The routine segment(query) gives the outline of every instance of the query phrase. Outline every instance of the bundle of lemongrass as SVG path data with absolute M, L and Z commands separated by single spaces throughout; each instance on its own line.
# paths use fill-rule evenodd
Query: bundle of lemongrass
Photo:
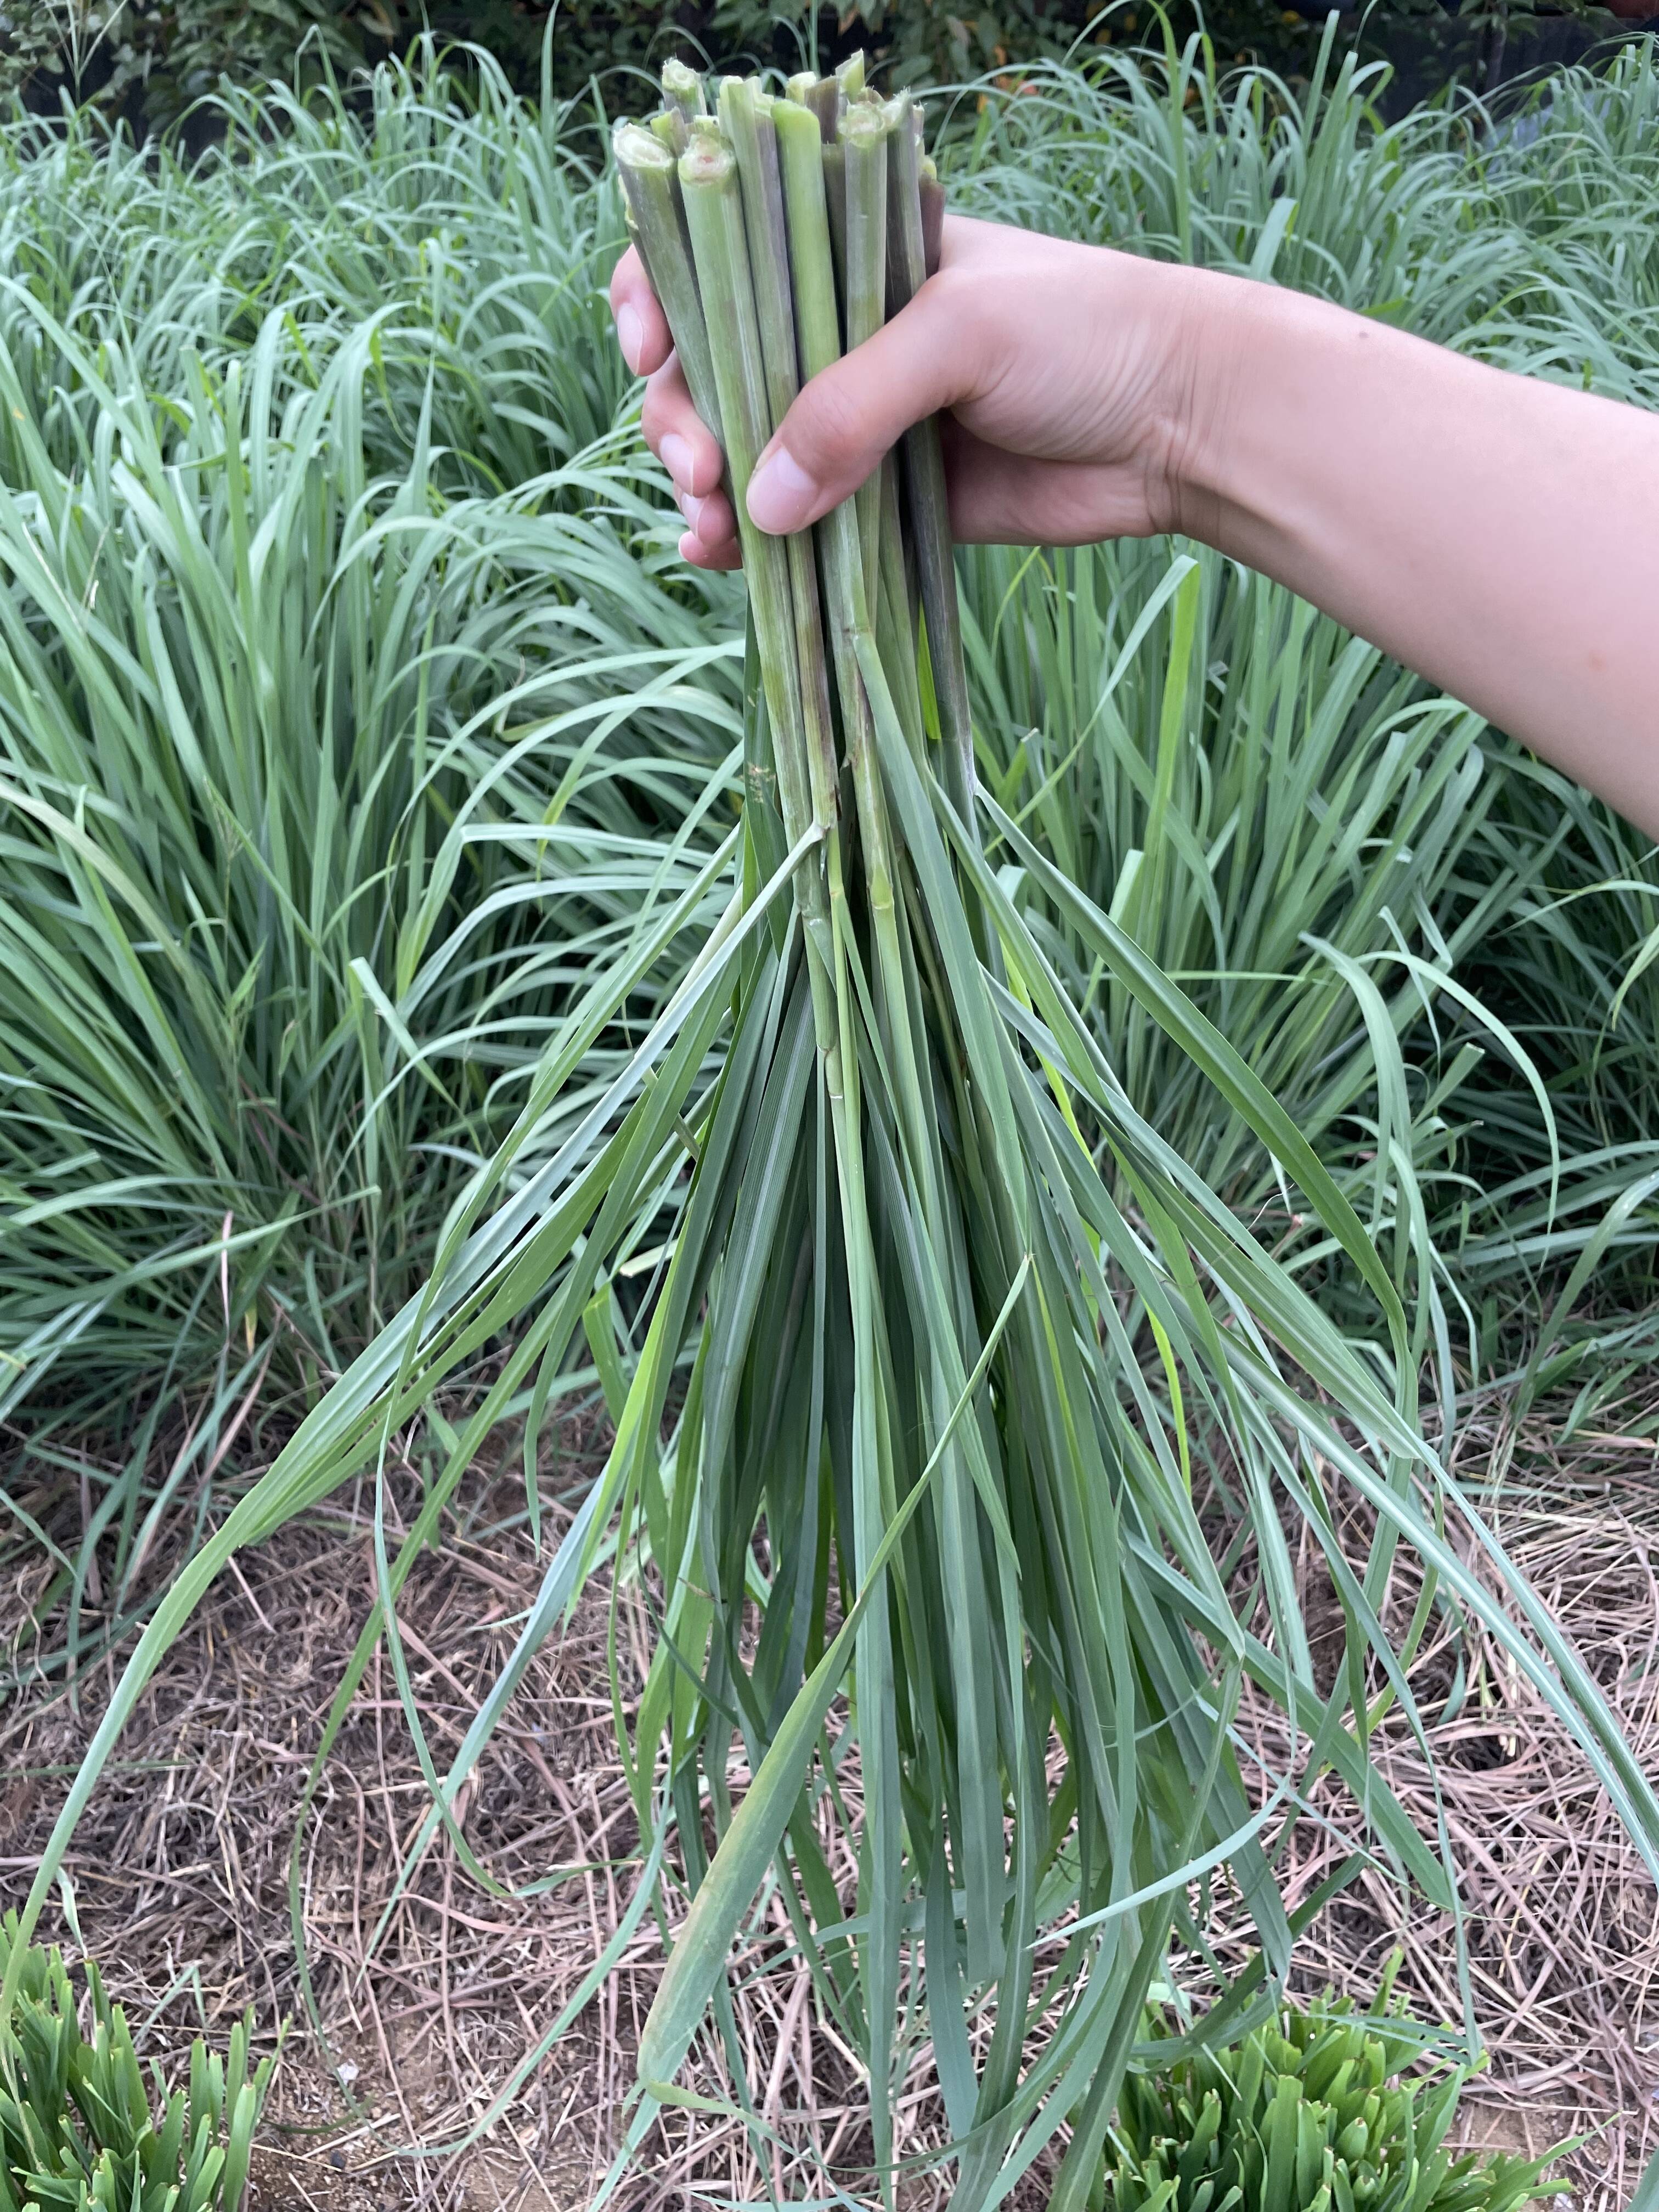
M 1072 2142 L 1052 2203 L 1084 2201 L 1149 1981 L 1186 1914 L 1190 1875 L 1228 1860 L 1261 1929 L 1265 1969 L 1283 1966 L 1290 1936 L 1228 1740 L 1238 1676 L 1316 1708 L 1274 1510 L 1262 1517 L 1267 1635 L 1237 1619 L 1194 1506 L 1190 1434 L 1225 1440 L 1239 1507 L 1288 1490 L 1323 1533 L 1315 1467 L 1341 1467 L 1385 1500 L 1379 1569 L 1410 1500 L 1413 1368 L 1399 1297 L 1350 1208 L 1273 1101 L 1135 943 L 1070 890 L 976 786 L 939 443 L 928 422 L 814 530 L 775 539 L 747 521 L 750 472 L 802 383 L 902 308 L 927 278 L 940 211 L 915 106 L 870 94 L 857 65 L 770 97 L 755 80 L 724 79 L 708 113 L 699 79 L 671 66 L 661 112 L 614 140 L 633 234 L 667 316 L 692 398 L 724 445 L 751 610 L 748 882 L 788 881 L 792 910 L 747 960 L 723 1080 L 699 1137 L 696 1184 L 606 1492 L 635 1514 L 663 1583 L 663 1644 L 635 1727 L 641 1815 L 666 1732 L 665 1789 L 696 1894 L 638 2053 L 647 2112 L 680 2066 L 712 2001 L 741 2066 L 722 1991 L 732 1939 L 772 1868 L 823 2018 L 869 2070 L 874 2169 L 891 2185 L 896 2088 L 920 2040 L 930 2038 L 967 2206 L 995 2201 L 1063 2125 Z M 1039 872 L 1102 962 L 1237 1101 L 1376 1294 L 1392 1342 L 1394 1395 L 1131 1106 L 1020 915 L 1020 872 Z M 1340 1696 L 1322 1712 L 1316 1760 L 1360 1780 L 1364 1756 Z M 690 1391 L 665 1460 L 653 1448 L 669 1358 L 693 1345 Z M 822 1844 L 826 1819 L 857 1835 L 858 1895 L 838 1895 Z M 1370 1442 L 1357 1449 L 1288 1379 L 1293 1367 L 1322 1385 Z M 1443 1873 L 1401 1819 L 1387 1839 L 1443 1899 Z M 734 1814 L 727 1771 L 735 1748 L 756 1777 Z M 980 810 L 1005 848 L 1000 871 L 981 849 Z
M 744 818 L 684 887 L 653 890 L 611 968 L 591 976 L 547 1042 L 514 1127 L 452 1210 L 428 1281 L 342 1376 L 165 1590 L 102 1714 L 19 1916 L 25 1940 L 51 1899 L 81 1814 L 154 1669 L 234 1555 L 331 1495 L 416 1425 L 443 1446 L 416 1520 L 392 1547 L 386 1483 L 376 1487 L 376 1601 L 322 1734 L 307 1804 L 382 1636 L 434 1791 L 403 1878 L 442 1823 L 460 1863 L 489 1887 L 456 1809 L 532 1657 L 604 1561 L 639 1577 L 659 1635 L 624 1747 L 641 1820 L 641 1879 L 606 1949 L 471 2132 L 505 2108 L 671 1888 L 691 1893 L 637 2054 L 641 2093 L 614 2185 L 711 2015 L 760 2164 L 795 2201 L 850 2201 L 833 2176 L 795 2185 L 812 2116 L 765 2117 L 749 2089 L 727 1969 L 758 1894 L 750 1960 L 807 1973 L 823 2036 L 866 2070 L 877 2185 L 892 2197 L 901 2089 L 928 2053 L 956 2157 L 957 2212 L 990 2206 L 1061 2140 L 1049 2203 L 1074 2212 L 1102 2186 L 1101 2148 L 1152 1977 L 1175 1944 L 1214 1996 L 1197 2036 L 1224 2036 L 1285 1968 L 1292 1933 L 1266 1846 L 1274 1823 L 1328 1770 L 1351 1789 L 1376 1850 L 1441 1910 L 1456 1911 L 1455 1881 L 1368 1759 L 1369 1732 L 1391 1699 L 1416 1718 L 1381 1615 L 1401 1535 L 1429 1565 L 1407 1650 L 1429 1618 L 1437 1578 L 1577 1734 L 1615 1805 L 1659 1866 L 1659 1802 L 1587 1671 L 1492 1545 L 1478 1571 L 1441 1526 L 1451 1486 L 1419 1437 L 1414 1380 L 1428 1340 L 1428 1231 L 1401 1201 L 1389 1267 L 1292 1120 L 1134 938 L 1147 892 L 1101 913 L 976 782 L 937 436 L 922 424 L 848 504 L 792 541 L 743 532 L 752 622 Z M 722 85 L 713 118 L 694 76 L 668 70 L 663 114 L 618 134 L 618 169 L 696 401 L 724 441 L 739 520 L 750 470 L 802 380 L 870 333 L 925 281 L 939 210 L 910 103 L 868 99 L 854 68 L 834 82 Z M 532 1529 L 538 1533 L 538 1441 L 552 1407 L 598 1372 L 616 1423 L 611 1452 L 556 1551 L 514 1652 L 438 1781 L 397 1622 L 398 1595 L 478 1453 L 503 1422 L 521 1433 Z M 1306 1234 L 1283 1264 L 1131 1104 L 1101 1020 L 1071 1001 L 1024 915 L 1028 880 L 1097 964 L 1099 1006 L 1136 1005 L 1266 1146 Z M 1132 634 L 1172 599 L 1152 808 L 1210 672 L 1193 663 L 1199 572 L 1177 558 Z M 593 1075 L 595 1040 L 635 1029 L 638 998 L 731 878 L 728 903 L 622 1067 Z M 1198 1907 L 1222 1868 L 1254 1915 L 1261 1954 L 1227 1984 Z M 1376 1301 L 1364 1339 L 1346 1338 L 1300 1287 L 1305 1268 L 1340 1250 Z M 1348 1647 L 1316 1680 L 1298 1601 L 1309 1550 L 1322 1552 Z M 1330 1496 L 1341 1485 L 1363 1499 L 1376 1533 L 1359 1563 Z M 1234 1749 L 1233 1703 L 1248 1680 L 1256 1771 L 1247 1791 Z M 434 1401 L 456 1373 L 479 1385 L 454 1428 Z M 1 2019 L 20 1978 L 18 1944 L 0 1984 Z

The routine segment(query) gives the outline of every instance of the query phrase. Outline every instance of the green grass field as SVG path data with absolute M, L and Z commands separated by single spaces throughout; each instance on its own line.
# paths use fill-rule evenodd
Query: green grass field
M 67 1697 L 100 1652 L 120 1653 L 29 1911 L 38 1913 L 97 1771 L 194 1604 L 239 1549 L 398 1459 L 422 1469 L 422 1505 L 400 1544 L 376 1511 L 380 1600 L 335 1705 L 331 1736 L 383 1638 L 442 1826 L 530 1662 L 594 1574 L 616 1570 L 662 1632 L 644 1682 L 613 1660 L 618 1717 L 635 1735 L 640 1844 L 672 1924 L 846 1605 L 803 1389 L 769 1430 L 754 1378 L 784 1375 L 812 1342 L 793 1291 L 795 1248 L 823 1234 L 807 1168 L 775 1192 L 787 1267 L 732 1194 L 787 1108 L 751 1070 L 758 1004 L 793 957 L 780 908 L 754 915 L 769 848 L 744 813 L 744 608 L 739 583 L 679 564 L 665 483 L 640 439 L 604 288 L 624 238 L 615 185 L 580 113 L 532 112 L 485 75 L 476 104 L 431 62 L 380 72 L 368 100 L 228 94 L 220 149 L 186 163 L 110 143 L 89 118 L 0 133 L 0 1479 L 8 1560 L 48 1564 L 13 1639 L 9 1690 Z M 1044 1370 L 1035 1340 L 993 1378 L 1037 1395 L 1059 1437 L 1092 1576 L 1082 1595 L 1020 1530 L 1018 1576 L 985 1518 L 895 1554 L 896 1782 L 861 1826 L 873 1742 L 845 1706 L 768 1767 L 776 1827 L 759 1850 L 738 1831 L 732 1927 L 768 1883 L 881 2106 L 930 2035 L 977 2205 L 1091 2115 L 1111 1995 L 1196 1928 L 1170 1898 L 1224 1860 L 1252 1899 L 1263 1966 L 1289 1956 L 1273 1872 L 1247 1818 L 1228 1702 L 1245 1678 L 1290 1716 L 1295 1765 L 1332 1769 L 1366 1800 L 1375 1849 L 1449 1907 L 1456 1870 L 1377 1787 L 1367 1796 L 1367 1705 L 1405 1694 L 1380 1613 L 1402 1544 L 1440 1577 L 1405 1640 L 1468 1613 L 1502 1638 L 1574 1731 L 1647 1852 L 1659 1812 L 1589 1674 L 1495 1550 L 1475 1575 L 1444 1540 L 1458 1425 L 1497 1390 L 1515 1415 L 1556 1401 L 1562 1449 L 1651 1363 L 1659 1343 L 1659 854 L 1599 804 L 1273 583 L 1167 540 L 1068 552 L 973 549 L 957 556 L 989 866 L 1018 972 L 1077 1010 L 1063 1082 L 1033 1012 L 1014 1091 L 1056 1129 L 1063 1112 L 1110 1211 L 1091 1218 L 1099 1330 Z M 1330 48 L 1314 82 L 1218 73 L 1212 55 L 1127 55 L 938 106 L 941 168 L 956 205 L 1314 291 L 1504 366 L 1659 407 L 1659 58 L 1650 40 L 1495 118 L 1447 106 L 1385 127 Z M 421 1735 L 395 1598 L 482 1454 L 520 1466 L 543 1581 L 512 1657 L 446 1776 Z M 543 1532 L 544 1451 L 562 1423 L 597 1413 L 619 1442 L 572 1532 Z M 1331 1553 L 1345 1666 L 1318 1685 L 1288 1568 L 1311 1532 Z M 965 1255 L 936 1380 L 1001 1340 Z M 688 2033 L 730 2032 L 723 1944 L 675 1989 Z M 723 1564 L 729 1604 L 664 1595 L 687 1544 Z M 958 1623 L 988 1605 L 1012 1642 L 980 1680 Z M 893 1315 L 925 1301 L 897 1249 L 880 1253 L 876 1296 Z M 951 1957 L 948 2031 L 900 1955 Z M 820 1310 L 814 1371 L 833 1398 L 853 1356 Z M 809 1832 L 860 1828 L 851 1895 Z M 1374 1513 L 1352 1560 L 1332 1533 L 1351 1488 Z M 1023 1728 L 1063 1746 L 1062 1778 L 1020 1767 Z M 938 1420 L 892 1385 L 895 1431 Z M 1070 1930 L 1034 1988 L 1028 1951 Z

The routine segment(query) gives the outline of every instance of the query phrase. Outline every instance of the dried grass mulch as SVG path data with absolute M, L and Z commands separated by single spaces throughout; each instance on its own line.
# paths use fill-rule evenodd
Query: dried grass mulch
M 528 1888 L 562 1867 L 568 1878 L 529 1899 L 493 1893 L 441 1837 L 387 1909 L 428 1801 L 386 1658 L 373 1664 L 326 1769 L 298 1863 L 305 1950 L 335 2069 L 306 2024 L 289 1919 L 289 1860 L 301 1795 L 333 1692 L 374 1598 L 369 1502 L 361 1495 L 286 1531 L 220 1583 L 151 1685 L 82 1825 L 69 1866 L 81 1930 L 164 2064 L 204 2025 L 217 2037 L 251 2003 L 264 2045 L 290 2020 L 252 2200 L 258 2212 L 586 2207 L 617 2140 L 636 2035 L 660 1968 L 659 1936 L 647 1914 L 619 1963 L 482 2143 L 448 2157 L 569 1997 L 628 1905 L 638 1864 L 632 1802 L 612 1743 L 605 1593 L 586 1600 L 570 1634 L 536 1660 L 460 1808 L 466 1845 L 502 1890 Z M 1455 1654 L 1443 1632 L 1413 1670 L 1463 1879 L 1474 2008 L 1492 2061 L 1468 2120 L 1473 2136 L 1515 2146 L 1599 2130 L 1571 2162 L 1576 2212 L 1618 2212 L 1659 2136 L 1659 1923 L 1653 1886 L 1565 1732 L 1480 1639 Z M 1509 1469 L 1492 1513 L 1504 1544 L 1577 1639 L 1646 1767 L 1659 1772 L 1659 1465 L 1611 1430 L 1555 1457 L 1539 1423 L 1518 1442 L 1500 1421 L 1463 1432 L 1464 1475 Z M 511 1646 L 543 1565 L 520 1523 L 513 1483 L 480 1476 L 459 1501 L 443 1550 L 418 1563 L 399 1614 L 431 1753 L 441 1771 Z M 810 2144 L 855 2185 L 863 2151 L 857 2069 L 812 2008 L 805 1977 L 762 1944 L 736 2016 L 768 2119 L 787 2147 Z M 77 1712 L 56 1683 L 22 1684 L 0 1711 L 0 1905 L 21 1897 L 109 1686 L 105 1667 L 79 1682 Z M 1456 1931 L 1371 1870 L 1326 1912 L 1299 1953 L 1301 1981 L 1369 1991 L 1396 1942 L 1420 2010 L 1456 2016 Z M 786 2151 L 757 2171 L 744 2130 L 714 2116 L 665 2114 L 620 2203 L 633 2212 L 716 2197 L 761 2202 L 791 2179 Z M 1344 1848 L 1356 1816 L 1327 1783 L 1285 1839 L 1291 1887 L 1311 1887 Z M 1396 1713 L 1380 1732 L 1384 1772 L 1427 1833 L 1436 1814 L 1429 1766 Z M 0 1600 L 0 1637 L 15 1651 L 38 1589 L 24 1553 Z M 923 2056 L 906 2106 L 907 2149 L 942 2140 Z M 642 1664 L 641 1621 L 619 1608 L 625 1692 Z M 907 2212 L 948 2202 L 942 2182 L 921 2178 L 906 2190 Z M 1270 1716 L 1246 1711 L 1267 1760 L 1280 1753 Z M 1389 1614 L 1403 1621 L 1416 1593 L 1402 1564 Z M 1304 1554 L 1309 1607 L 1318 1613 L 1320 1571 Z M 713 2055 L 699 2086 L 724 2087 Z
M 1465 1945 L 1474 2011 L 1491 2063 L 1470 2093 L 1469 2137 L 1537 2153 L 1581 2133 L 1592 2137 L 1566 2164 L 1578 2212 L 1623 2212 L 1644 2161 L 1659 2149 L 1659 1902 L 1652 1880 L 1566 1730 L 1492 1638 L 1478 1632 L 1454 1636 L 1443 1620 L 1426 1638 L 1410 1672 L 1430 1756 L 1396 1705 L 1372 1745 L 1379 1768 L 1425 1838 L 1442 1819 L 1461 1879 L 1462 1926 L 1370 1867 L 1328 1908 L 1297 1948 L 1299 1985 L 1371 1991 L 1396 1945 L 1406 1954 L 1399 1984 L 1421 2019 L 1460 2021 L 1459 1943 Z M 1645 1772 L 1659 1778 L 1659 1456 L 1651 1443 L 1603 1428 L 1557 1451 L 1543 1422 L 1516 1436 L 1499 1410 L 1460 1433 L 1456 1466 L 1505 1552 L 1572 1638 Z M 1356 1809 L 1328 1777 L 1313 1793 L 1311 1812 L 1291 1823 L 1282 1874 L 1291 1900 L 1312 1889 L 1361 1836 Z M 1422 1584 L 1416 1559 L 1401 1557 L 1383 1616 L 1395 1638 L 1403 1635 Z M 1246 1706 L 1243 1720 L 1267 1771 L 1284 1765 L 1288 1749 L 1280 1716 Z M 1308 1614 L 1334 1613 L 1328 1585 L 1305 1548 L 1298 1563 Z M 1491 1564 L 1455 1529 L 1455 1547 L 1495 1591 Z

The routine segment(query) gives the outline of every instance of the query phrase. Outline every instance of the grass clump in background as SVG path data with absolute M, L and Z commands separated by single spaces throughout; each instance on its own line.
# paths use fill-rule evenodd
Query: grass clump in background
M 44 1600 L 69 1608 L 69 1638 L 40 1663 L 73 1667 L 88 1582 L 117 1622 L 174 1501 L 205 1520 L 216 1469 L 268 1450 L 426 1279 L 447 1210 L 514 1123 L 538 1059 L 592 971 L 616 972 L 728 836 L 740 749 L 739 645 L 680 579 L 629 429 L 614 420 L 623 382 L 592 289 L 623 236 L 615 204 L 558 134 L 495 85 L 464 109 L 444 78 L 391 72 L 367 131 L 342 100 L 232 110 L 230 141 L 197 163 L 101 146 L 87 120 L 9 126 L 0 198 L 12 273 L 0 283 L 0 1413 L 39 1469 L 95 1437 L 96 1496 Z M 589 1085 L 672 988 L 712 918 L 695 895 L 585 1054 Z
M 0 1961 L 15 1991 L 9 2015 L 0 2026 L 0 2212 L 240 2212 L 248 2181 L 252 2146 L 274 2063 L 270 2057 L 248 2070 L 251 2017 L 233 2027 L 228 2053 L 222 2057 L 198 2039 L 191 2051 L 187 2087 L 168 2092 L 158 2069 L 147 2081 L 122 2006 L 110 2002 L 96 1962 L 82 1962 L 91 2035 L 82 2032 L 76 1992 L 59 1951 L 21 1941 L 15 1913 L 9 1913 L 0 1931 Z
M 1144 2063 L 1126 2075 L 1091 2212 L 1510 2212 L 1565 2191 L 1567 2182 L 1543 2179 L 1559 2152 L 1534 2160 L 1514 2154 L 1455 2153 L 1444 2147 L 1470 2070 L 1461 2067 L 1438 2075 L 1413 2071 L 1434 2041 L 1389 1994 L 1398 1955 L 1369 2010 L 1328 1994 L 1304 2007 L 1286 2003 L 1275 2020 L 1218 2049 L 1197 2045 L 1160 2063 L 1155 2040 L 1138 2053 Z

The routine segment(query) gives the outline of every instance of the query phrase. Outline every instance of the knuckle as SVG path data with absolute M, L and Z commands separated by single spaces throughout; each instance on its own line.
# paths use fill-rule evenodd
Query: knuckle
M 831 465 L 849 455 L 860 444 L 861 414 L 849 374 L 841 367 L 824 372 L 807 388 L 801 426 L 806 435 L 799 442 L 807 448 L 797 456 L 809 468 L 815 464 Z M 787 441 L 793 451 L 798 444 L 793 434 Z
M 963 369 L 981 360 L 994 333 L 996 311 L 988 288 L 970 270 L 945 266 L 928 281 L 927 288 L 935 338 L 947 358 Z

